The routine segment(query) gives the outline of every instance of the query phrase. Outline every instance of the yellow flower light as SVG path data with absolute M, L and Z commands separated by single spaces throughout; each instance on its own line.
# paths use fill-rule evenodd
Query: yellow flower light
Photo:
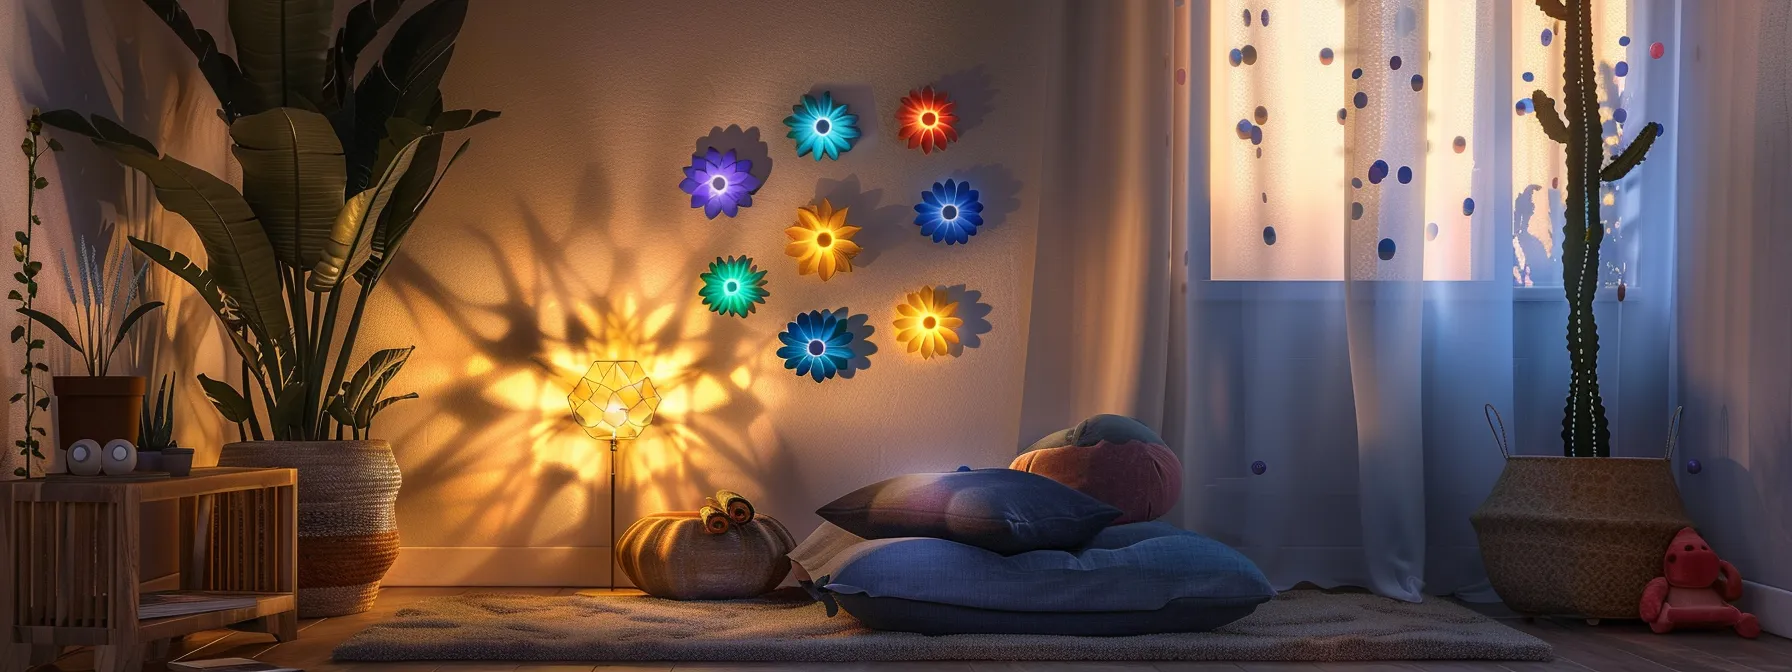
M 597 361 L 591 366 L 567 397 L 574 418 L 592 438 L 608 440 L 635 439 L 651 423 L 661 399 L 641 365 L 635 361 Z
M 908 293 L 904 301 L 896 306 L 898 315 L 894 321 L 897 341 L 907 344 L 907 352 L 918 353 L 925 359 L 948 355 L 950 345 L 960 343 L 955 329 L 962 325 L 963 320 L 955 316 L 958 303 L 947 303 L 947 291 L 926 287 L 919 291 Z
M 835 209 L 825 198 L 820 205 L 799 207 L 797 225 L 787 228 L 786 232 L 792 241 L 786 247 L 787 255 L 797 259 L 799 275 L 818 274 L 823 281 L 829 280 L 837 272 L 848 272 L 852 270 L 851 259 L 860 253 L 861 247 L 850 239 L 861 227 L 846 225 L 848 208 Z

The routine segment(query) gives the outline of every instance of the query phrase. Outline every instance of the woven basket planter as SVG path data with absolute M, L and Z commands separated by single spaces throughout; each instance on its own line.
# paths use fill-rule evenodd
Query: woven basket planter
M 703 532 L 703 523 L 694 512 L 656 513 L 638 520 L 626 530 L 617 543 L 616 561 L 636 587 L 653 596 L 681 600 L 713 600 L 749 598 L 774 590 L 790 571 L 791 563 L 787 555 L 794 547 L 794 539 L 781 523 L 761 513 L 745 524 L 735 525 L 722 535 Z
M 259 442 L 234 443 L 223 446 L 219 466 L 293 468 L 298 470 L 298 615 L 304 618 L 338 616 L 367 611 L 372 607 L 382 578 L 396 559 L 399 545 L 395 506 L 402 477 L 388 442 L 376 441 Z
M 1684 512 L 1668 458 L 1587 458 L 1510 456 L 1488 499 L 1470 517 L 1478 536 L 1482 557 L 1493 588 L 1511 609 L 1526 616 L 1567 615 L 1588 618 L 1638 618 L 1639 600 L 1647 583 L 1660 573 L 1663 554 L 1677 531 L 1693 524 Z

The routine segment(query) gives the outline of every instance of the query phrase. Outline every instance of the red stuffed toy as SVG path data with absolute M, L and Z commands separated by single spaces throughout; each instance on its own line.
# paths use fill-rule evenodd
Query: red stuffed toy
M 1664 558 L 1663 577 L 1654 578 L 1646 587 L 1640 603 L 1640 614 L 1655 633 L 1666 633 L 1678 628 L 1733 627 L 1738 634 L 1746 638 L 1756 638 L 1761 631 L 1756 616 L 1741 611 L 1727 602 L 1740 599 L 1743 585 L 1738 570 L 1729 562 L 1721 560 L 1693 528 L 1687 527 L 1677 533 Z

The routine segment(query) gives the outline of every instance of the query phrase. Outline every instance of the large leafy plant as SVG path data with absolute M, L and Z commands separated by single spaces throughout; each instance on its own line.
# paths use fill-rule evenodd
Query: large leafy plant
M 235 59 L 220 52 L 213 36 L 195 26 L 176 0 L 144 0 L 144 4 L 184 42 L 216 96 L 242 172 L 242 191 L 206 172 L 158 151 L 153 144 L 106 118 L 61 111 L 44 114 L 45 123 L 88 136 L 123 164 L 146 174 L 163 206 L 190 222 L 206 251 L 206 266 L 151 241 L 131 239 L 137 250 L 190 284 L 221 321 L 242 362 L 238 384 L 198 377 L 209 399 L 245 438 L 288 440 L 364 439 L 375 413 L 408 395 L 385 396 L 384 390 L 411 354 L 409 348 L 375 351 L 349 376 L 350 362 L 368 298 L 447 171 L 468 146 L 463 141 L 441 167 L 445 135 L 497 117 L 496 111 L 445 110 L 439 87 L 465 16 L 468 0 L 435 0 L 417 10 L 394 31 L 381 56 L 356 83 L 360 54 L 395 17 L 406 0 L 367 0 L 355 6 L 331 38 L 333 0 L 229 0 L 228 21 L 237 49 Z M 346 326 L 340 325 L 345 297 L 350 301 Z

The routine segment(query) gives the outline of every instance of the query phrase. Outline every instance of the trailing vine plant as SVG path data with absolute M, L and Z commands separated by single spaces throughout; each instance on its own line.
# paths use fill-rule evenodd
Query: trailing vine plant
M 1572 373 L 1563 423 L 1564 454 L 1569 457 L 1609 457 L 1610 431 L 1597 380 L 1598 336 L 1592 303 L 1600 284 L 1600 246 L 1605 232 L 1600 213 L 1600 183 L 1617 182 L 1642 163 L 1654 140 L 1663 132 L 1660 123 L 1648 122 L 1624 151 L 1606 161 L 1593 57 L 1592 14 L 1591 0 L 1536 0 L 1536 4 L 1548 16 L 1563 23 L 1565 121 L 1557 109 L 1556 101 L 1539 88 L 1532 95 L 1538 121 L 1549 138 L 1565 146 L 1567 157 L 1567 202 L 1562 251 L 1565 293 L 1571 308 L 1567 332 Z
M 19 265 L 12 277 L 20 286 L 9 290 L 7 298 L 17 303 L 20 324 L 14 326 L 10 333 L 10 343 L 17 344 L 23 341 L 25 349 L 20 372 L 23 376 L 24 390 L 11 395 L 9 404 L 25 403 L 24 426 L 21 438 L 14 439 L 14 446 L 24 458 L 24 465 L 14 468 L 14 476 L 29 478 L 33 472 L 32 461 L 46 459 L 41 451 L 40 437 L 47 436 L 47 430 L 38 424 L 37 413 L 48 410 L 50 402 L 48 391 L 39 383 L 41 374 L 48 375 L 48 366 L 36 358 L 39 351 L 44 350 L 45 342 L 35 334 L 33 321 L 23 316 L 22 312 L 32 310 L 39 287 L 37 277 L 42 269 L 42 262 L 33 258 L 33 233 L 42 222 L 35 211 L 36 194 L 49 186 L 49 179 L 38 174 L 39 160 L 50 152 L 62 151 L 63 147 L 55 138 L 42 138 L 43 125 L 37 110 L 33 109 L 26 126 L 27 135 L 20 146 L 28 161 L 27 182 L 27 219 L 23 228 L 14 232 L 13 256 Z

